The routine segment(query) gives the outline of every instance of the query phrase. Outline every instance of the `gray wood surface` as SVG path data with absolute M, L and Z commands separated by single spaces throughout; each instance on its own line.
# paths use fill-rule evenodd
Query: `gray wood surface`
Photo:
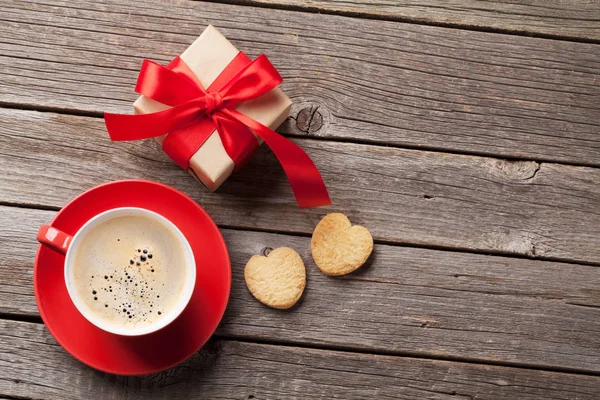
M 77 399 L 189 399 L 193 398 L 212 399 L 353 399 L 434 399 L 438 400 L 477 399 L 537 399 L 592 400 L 600 397 L 600 377 L 442 361 L 426 360 L 236 342 L 214 341 L 186 362 L 164 373 L 132 378 L 117 377 L 92 370 L 81 365 L 56 344 L 42 325 L 29 323 L 0 320 L 0 393 L 15 399 L 38 398 L 62 400 Z
M 450 0 L 421 3 L 411 0 L 289 0 L 146 1 L 142 4 L 120 0 L 6 0 L 0 10 L 0 206 L 0 399 L 326 399 L 600 399 L 600 168 L 600 2 L 581 0 L 567 2 Z M 220 226 L 230 251 L 233 276 L 231 300 L 215 339 L 185 363 L 162 373 L 139 378 L 116 377 L 87 368 L 67 354 L 42 326 L 31 287 L 36 229 L 75 195 L 100 183 L 125 178 L 148 178 L 180 189 L 204 206 Z M 285 78 L 283 88 L 295 103 L 290 117 L 280 129 L 308 151 L 322 171 L 335 203 L 332 207 L 299 211 L 280 167 L 266 147 L 216 194 L 210 194 L 169 160 L 153 141 L 116 144 L 109 141 L 101 117 L 103 111 L 130 112 L 135 79 L 143 57 L 165 63 L 186 48 L 210 22 L 252 57 L 266 52 Z M 369 227 L 376 239 L 374 254 L 364 268 L 341 279 L 321 275 L 309 253 L 310 232 L 325 212 L 345 212 L 353 222 Z M 268 309 L 251 297 L 242 278 L 247 258 L 279 246 L 293 246 L 306 262 L 308 285 L 300 304 L 288 311 Z
M 338 13 L 362 16 L 368 18 L 379 18 L 397 20 L 406 20 L 418 23 L 438 24 L 506 32 L 600 41 L 600 2 L 596 0 L 580 0 L 558 1 L 539 0 L 517 1 L 512 0 L 490 1 L 466 0 L 436 0 L 432 1 L 406 0 L 385 1 L 381 0 L 224 0 L 226 2 L 308 10 L 318 12 Z
M 381 353 L 425 356 L 584 371 L 591 373 L 600 373 L 600 289 L 600 268 L 587 266 L 382 245 L 376 245 L 372 258 L 363 269 L 342 279 L 328 278 L 318 271 L 310 255 L 310 239 L 306 237 L 222 229 L 232 260 L 233 283 L 229 306 L 218 332 L 223 337 L 361 350 Z M 32 317 L 38 314 L 31 288 L 32 267 L 36 249 L 35 235 L 37 227 L 50 221 L 56 213 L 49 211 L 0 207 L 0 245 L 6 249 L 0 262 L 0 314 Z M 264 307 L 251 296 L 243 279 L 243 269 L 250 256 L 281 246 L 293 247 L 301 254 L 307 267 L 308 285 L 299 306 L 287 312 Z
M 153 141 L 122 143 L 110 143 L 102 119 L 50 113 L 0 109 L 0 170 L 11 172 L 0 176 L 0 202 L 48 207 L 61 207 L 82 191 L 106 181 L 130 178 L 147 178 L 168 184 L 187 193 L 205 207 L 219 225 L 255 229 L 310 234 L 324 213 L 335 211 L 346 213 L 354 223 L 365 225 L 380 241 L 498 253 L 512 253 L 525 256 L 600 264 L 600 169 L 479 157 L 307 139 L 296 140 L 312 157 L 321 170 L 335 204 L 331 207 L 304 210 L 298 209 L 284 175 L 271 153 L 264 147 L 244 169 L 226 182 L 216 194 L 209 193 L 167 158 Z
M 381 21 L 220 4 L 147 1 L 142 9 L 133 3 L 113 0 L 71 2 L 65 0 L 49 2 L 7 0 L 0 10 L 0 20 L 5 28 L 0 41 L 0 104 L 75 112 L 130 111 L 136 74 L 143 58 L 166 62 L 187 47 L 209 22 L 215 24 L 239 47 L 253 56 L 266 52 L 285 78 L 283 88 L 295 103 L 292 116 L 281 129 L 293 135 L 376 143 L 404 147 L 600 166 L 600 100 L 600 45 L 589 44 Z M 573 29 L 584 31 L 579 24 L 572 22 Z M 581 13 L 593 19 L 593 14 L 582 9 Z

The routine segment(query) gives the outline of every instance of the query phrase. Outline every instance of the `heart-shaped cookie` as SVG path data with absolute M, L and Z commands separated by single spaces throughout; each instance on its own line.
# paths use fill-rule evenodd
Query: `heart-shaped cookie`
M 291 248 L 281 247 L 271 251 L 267 257 L 259 255 L 252 256 L 245 267 L 244 273 L 246 284 L 251 293 L 257 300 L 266 305 L 274 308 L 285 309 L 292 307 L 300 298 L 304 290 L 306 283 L 306 270 L 302 259 L 298 253 Z
M 340 213 L 333 213 L 325 216 L 316 227 L 312 235 L 311 244 L 312 255 L 315 262 L 321 271 L 328 275 L 335 276 L 344 275 L 354 271 L 363 265 L 373 250 L 373 239 L 370 233 L 366 228 L 357 225 L 353 226 L 347 217 Z

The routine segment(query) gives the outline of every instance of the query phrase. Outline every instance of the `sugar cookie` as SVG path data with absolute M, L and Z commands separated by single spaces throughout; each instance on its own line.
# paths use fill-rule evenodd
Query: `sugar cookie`
M 298 253 L 291 248 L 281 247 L 271 251 L 267 257 L 259 255 L 253 255 L 245 266 L 244 275 L 247 286 L 252 295 L 259 301 L 267 306 L 279 309 L 286 309 L 292 307 L 300 298 L 304 290 L 306 283 L 306 270 L 302 259 Z
M 373 250 L 373 239 L 370 233 L 366 228 L 357 225 L 353 226 L 347 217 L 340 213 L 333 213 L 325 216 L 319 223 L 314 230 L 311 241 L 311 247 L 313 259 L 321 271 L 328 275 L 335 276 L 344 275 L 354 271 L 363 265 Z

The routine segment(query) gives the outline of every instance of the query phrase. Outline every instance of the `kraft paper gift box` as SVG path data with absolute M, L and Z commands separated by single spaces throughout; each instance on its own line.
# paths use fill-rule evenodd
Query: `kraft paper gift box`
M 214 27 L 209 25 L 204 31 L 180 56 L 195 74 L 205 89 L 210 85 L 236 56 L 240 52 Z M 191 158 L 188 167 L 188 172 L 212 191 L 216 190 L 232 173 L 235 167 L 234 161 L 227 154 L 216 129 Z M 269 92 L 254 99 L 240 103 L 235 108 L 240 112 L 274 130 L 288 117 L 292 102 L 279 88 L 274 88 Z M 170 107 L 141 95 L 133 104 L 135 113 L 149 113 L 161 111 Z M 161 144 L 166 136 L 162 136 L 155 139 Z M 259 143 L 263 143 L 261 139 L 255 135 Z

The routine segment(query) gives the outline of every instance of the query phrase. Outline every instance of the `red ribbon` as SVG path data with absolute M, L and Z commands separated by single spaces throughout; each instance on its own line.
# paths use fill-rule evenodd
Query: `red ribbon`
M 104 113 L 104 119 L 112 141 L 131 141 L 157 137 L 168 133 L 163 143 L 163 150 L 182 168 L 187 169 L 190 159 L 216 129 L 227 153 L 235 163 L 236 170 L 247 162 L 259 146 L 258 141 L 252 132 L 261 137 L 277 158 L 285 171 L 299 206 L 305 208 L 332 204 L 319 171 L 308 155 L 297 145 L 262 124 L 235 110 L 237 104 L 257 97 L 270 91 L 282 82 L 282 78 L 264 54 L 252 61 L 241 51 L 206 90 L 189 67 L 181 58 L 177 57 L 166 67 L 144 59 L 135 90 L 136 92 L 171 107 L 163 111 L 147 114 L 127 115 Z

